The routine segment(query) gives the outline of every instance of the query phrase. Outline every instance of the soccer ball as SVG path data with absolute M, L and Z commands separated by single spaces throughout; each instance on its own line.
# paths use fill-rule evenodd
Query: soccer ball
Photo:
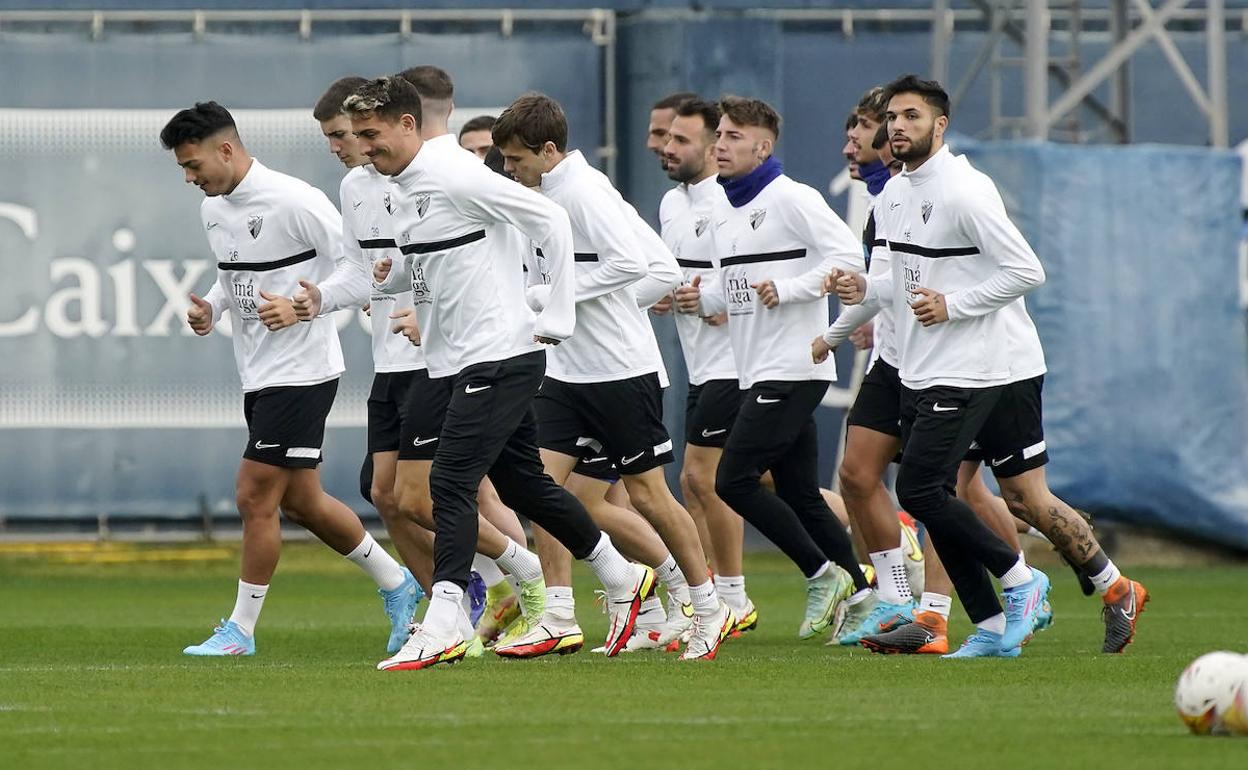
M 1219 651 L 1203 655 L 1191 663 L 1180 676 L 1175 693 L 1175 703 L 1179 716 L 1192 732 L 1198 735 L 1225 734 L 1233 731 L 1248 732 L 1248 702 L 1248 658 L 1233 652 Z

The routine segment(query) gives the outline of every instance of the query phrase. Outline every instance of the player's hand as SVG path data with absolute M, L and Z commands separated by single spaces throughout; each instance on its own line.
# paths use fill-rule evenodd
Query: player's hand
M 812 359 L 814 363 L 819 364 L 825 362 L 833 349 L 821 335 L 812 340 L 811 347 Z
M 689 284 L 678 287 L 674 294 L 675 302 L 678 312 L 685 314 L 697 314 L 700 308 L 700 288 L 701 276 L 697 274 Z
M 198 336 L 209 335 L 214 325 L 212 304 L 193 293 L 189 293 L 191 304 L 187 311 L 187 323 Z
M 835 269 L 830 276 L 840 302 L 845 305 L 855 305 L 863 302 L 866 292 L 866 279 L 860 273 Z
M 385 282 L 389 275 L 393 264 L 392 259 L 386 258 L 374 263 L 373 270 L 373 276 L 375 284 L 381 284 Z
M 371 317 L 371 302 L 365 304 L 361 309 L 365 315 Z
M 949 320 L 947 307 L 944 295 L 940 293 L 920 286 L 912 293 L 920 296 L 918 300 L 913 301 L 910 305 L 918 321 L 926 327 L 945 322 Z
M 868 321 L 853 331 L 848 338 L 851 343 L 859 350 L 868 350 L 872 348 L 874 343 L 873 334 L 873 321 Z
M 421 346 L 421 336 L 414 309 L 408 308 L 390 315 L 389 318 L 397 322 L 392 325 L 392 333 L 404 335 L 415 346 Z
M 539 335 L 535 335 L 533 339 L 535 343 L 554 346 L 560 344 L 561 340 Z
M 728 315 L 726 311 L 710 316 L 706 316 L 702 318 L 703 322 L 709 326 L 722 326 L 728 322 Z
M 299 320 L 290 298 L 261 291 L 260 296 L 268 302 L 257 308 L 259 319 L 270 331 L 276 331 L 296 324 Z
M 774 281 L 769 280 L 750 284 L 751 288 L 755 289 L 763 305 L 767 308 L 776 308 L 780 303 L 778 293 Z
M 318 286 L 305 280 L 299 280 L 298 285 L 302 288 L 292 297 L 292 304 L 297 316 L 301 320 L 311 320 L 320 314 L 322 303 L 322 295 Z
M 667 294 L 652 306 L 649 311 L 657 315 L 665 315 L 671 313 L 675 302 L 673 294 Z

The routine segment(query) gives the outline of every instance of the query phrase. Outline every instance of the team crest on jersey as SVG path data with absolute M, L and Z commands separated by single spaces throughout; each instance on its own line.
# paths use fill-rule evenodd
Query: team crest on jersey
M 757 231 L 765 219 L 767 213 L 767 209 L 753 209 L 749 215 L 749 222 L 753 230 Z
M 928 200 L 924 200 L 921 205 L 921 216 L 924 223 L 927 223 L 931 215 L 933 208 L 933 203 Z
M 388 214 L 392 215 L 397 208 L 394 204 L 391 193 L 388 192 L 383 195 L 383 205 Z
M 701 237 L 705 232 L 710 222 L 710 218 L 704 216 L 698 218 L 695 222 L 695 237 Z
M 415 197 L 416 210 L 419 217 L 423 218 L 427 212 L 431 198 L 431 193 L 423 193 Z
M 253 215 L 248 218 L 247 224 L 248 230 L 253 238 L 253 239 L 257 239 L 262 230 L 263 222 L 263 215 Z

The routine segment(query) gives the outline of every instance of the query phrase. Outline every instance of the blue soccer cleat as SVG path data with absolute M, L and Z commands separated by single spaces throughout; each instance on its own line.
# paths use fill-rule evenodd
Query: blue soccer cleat
M 214 628 L 213 635 L 201 644 L 189 646 L 184 649 L 184 654 L 192 656 L 219 656 L 254 655 L 256 650 L 254 637 L 247 635 L 234 621 L 227 621 L 223 619 L 218 626 Z
M 1029 641 L 1036 627 L 1038 618 L 1047 599 L 1050 587 L 1049 578 L 1043 572 L 1031 567 L 1032 579 L 1027 583 L 1004 591 L 1005 611 L 1007 626 L 1001 642 L 1004 650 L 1020 647 Z
M 957 659 L 991 657 L 1000 657 L 1011 658 L 1018 657 L 1021 653 L 1021 648 L 1017 646 L 1006 648 L 1003 643 L 1003 635 L 981 629 L 979 629 L 973 634 L 967 638 L 956 652 L 941 656 L 948 659 Z
M 410 636 L 416 610 L 420 601 L 425 594 L 409 570 L 405 566 L 402 570 L 405 582 L 393 590 L 378 589 L 378 593 L 382 597 L 384 610 L 391 623 L 391 630 L 386 650 L 392 654 L 398 652 Z
M 845 646 L 857 645 L 864 637 L 886 633 L 900 626 L 913 622 L 913 614 L 917 607 L 916 603 L 893 604 L 878 600 L 870 603 L 869 612 L 856 614 L 852 612 L 858 605 L 852 606 L 846 616 L 846 621 L 841 631 L 829 644 L 833 643 Z M 866 605 L 868 601 L 858 603 Z
M 470 602 L 469 621 L 475 629 L 479 620 L 483 614 L 486 606 L 486 587 L 483 580 L 478 572 L 472 570 L 466 592 Z
M 1035 630 L 1040 631 L 1045 630 L 1052 626 L 1054 615 L 1050 602 L 1046 599 L 1042 604 L 1037 614 Z

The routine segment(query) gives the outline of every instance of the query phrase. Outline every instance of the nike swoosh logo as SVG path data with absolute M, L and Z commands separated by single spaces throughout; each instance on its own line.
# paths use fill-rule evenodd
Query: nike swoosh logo
M 581 462 L 588 464 L 600 462 L 606 460 L 606 457 L 598 456 L 600 457 L 596 457 L 588 459 L 583 459 Z
M 890 210 L 892 210 L 902 205 L 898 202 L 892 202 L 894 203 L 890 203 Z
M 493 385 L 488 385 L 475 387 L 471 385 L 467 385 L 465 388 L 465 394 L 474 394 L 486 390 L 490 389 Z
M 265 594 L 251 594 L 251 598 L 256 599 L 261 599 L 265 597 Z
M 682 614 L 687 618 L 692 618 L 694 614 L 694 609 L 692 604 L 682 604 L 681 606 Z
M 713 431 L 709 431 L 704 429 L 701 433 L 702 437 L 707 438 L 717 435 L 721 434 L 726 433 L 727 429 L 718 429 Z
M 778 398 L 772 399 L 765 398 L 761 395 L 756 398 L 757 404 L 764 404 L 762 405 L 778 403 L 782 400 Z
M 357 209 L 362 205 L 364 201 L 360 200 L 362 201 L 359 201 L 353 202 L 353 210 Z
M 279 444 L 267 444 L 257 441 L 255 445 L 254 445 L 256 449 L 261 449 L 276 448 L 282 446 Z
M 418 437 L 413 440 L 413 446 L 422 446 L 437 441 L 438 437 L 423 440 Z
M 372 549 L 373 551 L 373 544 L 370 544 L 368 551 L 364 554 L 364 558 L 367 559 L 371 554 Z
M 1000 460 L 991 460 L 991 466 L 995 468 L 1001 466 L 1010 460 L 1015 456 L 1012 454 Z
M 1128 609 L 1120 610 L 1124 618 L 1129 621 L 1134 621 L 1137 613 L 1136 600 L 1136 595 L 1133 589 L 1133 587 L 1129 586 L 1130 600 L 1130 604 Z
M 210 230 L 215 229 L 220 224 L 216 222 L 212 222 L 207 224 L 205 229 Z
M 937 403 L 932 406 L 933 412 L 953 412 L 959 409 L 956 407 L 942 407 Z
M 638 459 L 646 453 L 644 451 L 629 458 L 624 458 L 620 461 L 622 465 L 626 465 L 630 464 Z

